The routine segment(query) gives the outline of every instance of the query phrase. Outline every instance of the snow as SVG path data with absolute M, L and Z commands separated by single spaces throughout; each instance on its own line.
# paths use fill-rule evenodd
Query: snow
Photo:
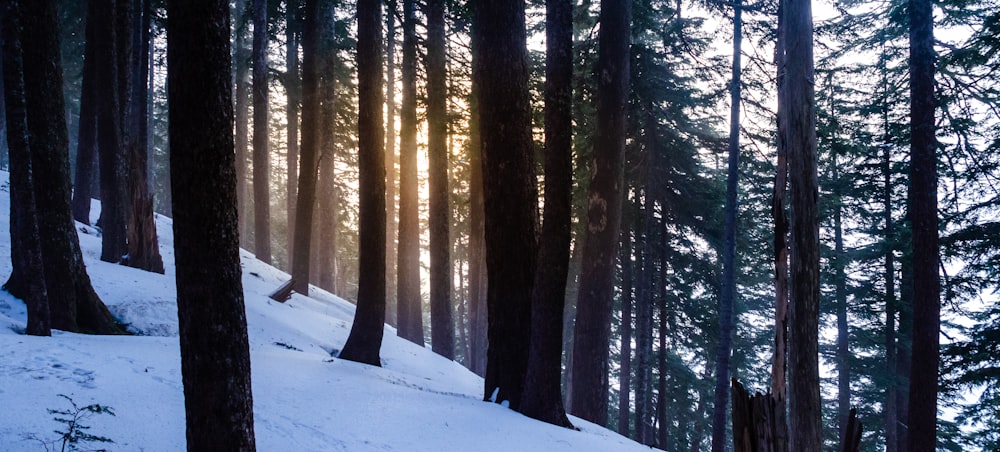
M 272 301 L 266 295 L 289 276 L 254 259 L 250 253 L 241 251 L 251 357 L 256 443 L 260 451 L 636 451 L 649 449 L 599 426 L 572 417 L 579 432 L 535 421 L 494 403 L 482 402 L 482 379 L 455 363 L 397 337 L 393 328 L 385 326 L 381 369 L 336 358 L 348 335 L 355 309 L 350 303 L 316 289 L 312 298 L 296 294 L 285 304 Z M 56 440 L 64 429 L 47 410 L 69 408 L 61 393 L 81 406 L 95 403 L 113 408 L 115 416 L 97 414 L 84 420 L 91 434 L 111 438 L 115 443 L 83 445 L 85 449 L 104 448 L 114 451 L 173 451 L 185 449 L 184 399 L 181 378 L 173 264 L 172 220 L 158 215 L 156 221 L 167 275 L 159 275 L 99 261 L 100 231 L 78 224 L 81 246 L 92 283 L 113 314 L 128 325 L 135 336 L 93 336 L 55 331 L 52 337 L 23 336 L 26 319 L 24 303 L 0 291 L 0 451 L 45 451 L 39 440 Z M 10 274 L 9 196 L 0 192 L 0 279 Z M 8 193 L 8 173 L 0 173 L 0 190 Z M 95 219 L 100 205 L 94 202 Z

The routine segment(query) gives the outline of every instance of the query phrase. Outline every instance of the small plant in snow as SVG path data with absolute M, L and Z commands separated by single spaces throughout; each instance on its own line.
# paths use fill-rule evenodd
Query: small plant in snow
M 55 409 L 47 409 L 48 413 L 53 415 L 53 420 L 63 425 L 62 429 L 53 431 L 61 437 L 48 441 L 43 440 L 32 434 L 29 438 L 41 443 L 47 452 L 59 450 L 59 452 L 92 450 L 97 451 L 106 451 L 106 449 L 81 449 L 81 447 L 90 443 L 113 443 L 114 441 L 109 438 L 88 433 L 90 427 L 82 422 L 94 415 L 101 414 L 116 415 L 111 407 L 98 404 L 92 404 L 80 407 L 71 397 L 59 393 L 58 396 L 64 398 L 72 407 L 63 410 Z

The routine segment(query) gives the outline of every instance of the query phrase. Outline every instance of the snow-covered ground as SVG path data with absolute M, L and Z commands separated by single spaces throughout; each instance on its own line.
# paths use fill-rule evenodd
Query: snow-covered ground
M 382 351 L 383 367 L 375 368 L 335 358 L 348 336 L 354 310 L 352 304 L 316 289 L 312 298 L 296 295 L 284 305 L 265 296 L 287 278 L 286 274 L 254 259 L 251 254 L 241 251 L 251 353 L 255 428 L 258 451 L 636 451 L 649 449 L 599 426 L 573 418 L 578 431 L 551 426 L 530 419 L 494 403 L 481 402 L 482 380 L 456 363 L 396 337 L 394 328 L 386 327 Z M 79 225 L 81 245 L 93 286 L 115 316 L 129 325 L 135 336 L 90 336 L 55 331 L 52 338 L 21 335 L 26 319 L 24 303 L 0 291 L 0 451 L 46 451 L 41 441 L 56 440 L 65 429 L 48 410 L 64 410 L 70 407 L 63 394 L 80 406 L 98 404 L 111 407 L 116 415 L 96 414 L 84 420 L 90 434 L 109 438 L 115 442 L 86 445 L 83 450 L 103 448 L 114 451 L 185 451 L 185 432 L 174 281 L 171 219 L 157 216 L 157 227 L 167 275 L 158 275 L 99 261 L 100 238 L 96 229 Z M 5 281 L 10 272 L 8 173 L 0 173 L 0 280 Z M 95 220 L 100 204 L 94 203 Z

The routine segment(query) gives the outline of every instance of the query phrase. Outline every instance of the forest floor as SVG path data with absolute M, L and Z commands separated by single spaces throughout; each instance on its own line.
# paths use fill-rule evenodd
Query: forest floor
M 252 254 L 241 250 L 251 357 L 256 443 L 260 451 L 636 451 L 649 449 L 599 426 L 573 418 L 579 432 L 537 422 L 496 404 L 481 401 L 483 380 L 462 366 L 397 337 L 393 328 L 385 326 L 381 369 L 335 358 L 346 340 L 354 313 L 354 305 L 317 289 L 311 298 L 295 294 L 286 304 L 274 302 L 266 296 L 289 276 L 254 259 Z M 172 228 L 170 219 L 156 215 L 165 276 L 99 261 L 101 241 L 98 229 L 78 224 L 81 246 L 93 286 L 115 316 L 127 324 L 135 336 L 92 336 L 55 331 L 52 337 L 24 336 L 26 314 L 23 302 L 0 291 L 0 451 L 60 450 L 67 427 L 50 410 L 73 410 L 65 395 L 80 407 L 96 404 L 112 408 L 114 415 L 94 413 L 80 421 L 86 433 L 110 439 L 113 443 L 80 443 L 80 450 L 139 451 L 185 451 L 184 399 L 181 378 L 175 290 Z M 10 275 L 9 194 L 7 173 L 0 173 L 0 279 Z M 100 205 L 95 201 L 92 216 L 96 220 Z

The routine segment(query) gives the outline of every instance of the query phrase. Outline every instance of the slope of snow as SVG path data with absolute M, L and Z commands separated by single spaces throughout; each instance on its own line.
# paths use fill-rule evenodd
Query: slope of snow
M 354 311 L 352 304 L 319 290 L 312 298 L 296 295 L 286 304 L 271 301 L 266 294 L 287 278 L 286 274 L 255 260 L 251 254 L 241 250 L 251 353 L 256 442 L 260 451 L 636 451 L 649 449 L 601 427 L 573 418 L 580 432 L 543 424 L 498 405 L 481 401 L 482 380 L 458 364 L 396 337 L 394 328 L 386 327 L 381 369 L 335 358 L 348 336 Z M 83 422 L 92 434 L 111 438 L 115 443 L 89 445 L 115 451 L 177 451 L 185 449 L 184 401 L 181 380 L 173 263 L 171 219 L 157 216 L 158 237 L 168 274 L 158 275 L 99 261 L 100 239 L 97 229 L 78 225 L 86 264 L 95 289 L 115 316 L 128 324 L 136 336 L 89 336 L 56 331 L 51 338 L 22 335 L 26 319 L 24 303 L 0 291 L 0 451 L 45 451 L 38 439 L 55 440 L 64 429 L 47 410 L 68 408 L 68 402 L 58 395 L 64 394 L 81 406 L 95 403 L 112 407 L 116 415 L 95 415 Z M 9 199 L 6 173 L 0 173 L 0 277 L 5 281 L 10 272 Z

